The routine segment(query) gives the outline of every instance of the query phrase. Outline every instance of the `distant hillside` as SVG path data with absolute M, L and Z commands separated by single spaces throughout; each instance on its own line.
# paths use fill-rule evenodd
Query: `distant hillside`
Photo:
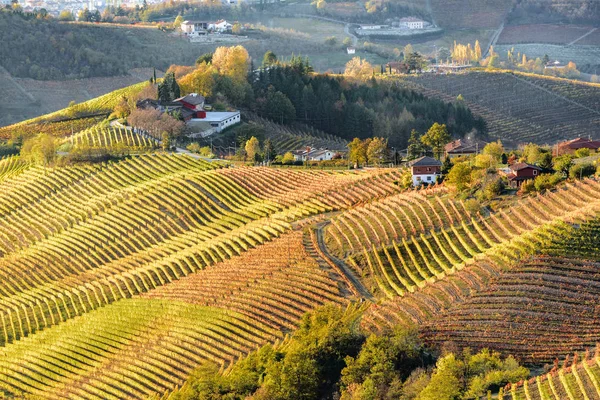
M 431 0 L 431 7 L 434 19 L 437 24 L 444 28 L 497 28 L 501 23 L 513 4 L 513 0 Z
M 156 29 L 133 28 L 128 30 L 120 26 L 68 24 L 49 20 L 27 19 L 17 14 L 2 12 L 0 16 L 0 35 L 3 39 L 0 43 L 0 64 L 16 77 L 28 77 L 40 80 L 49 80 L 124 75 L 130 69 L 140 67 L 155 67 L 163 69 L 173 63 L 192 64 L 198 56 L 192 49 L 192 45 L 175 37 L 168 36 Z
M 589 23 L 596 24 L 600 19 L 600 3 L 596 0 L 519 0 L 515 9 L 510 15 L 509 20 L 512 23 L 548 22 L 579 23 Z
M 409 78 L 411 88 L 422 91 L 425 95 L 442 97 L 448 100 L 454 100 L 461 94 L 473 112 L 482 116 L 487 122 L 490 136 L 514 143 L 533 142 L 541 144 L 552 143 L 562 139 L 583 136 L 600 137 L 600 105 L 597 100 L 600 96 L 600 85 L 525 74 L 506 72 L 491 72 L 479 70 L 461 74 L 437 75 L 428 74 Z

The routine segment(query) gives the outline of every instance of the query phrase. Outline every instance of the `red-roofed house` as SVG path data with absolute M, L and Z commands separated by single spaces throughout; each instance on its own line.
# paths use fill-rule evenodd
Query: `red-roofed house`
M 431 184 L 435 184 L 441 175 L 441 171 L 442 163 L 436 159 L 426 156 L 425 156 L 408 163 L 411 169 L 413 180 L 413 186 L 419 186 L 424 183 Z
M 583 138 L 578 138 L 568 141 L 562 142 L 557 145 L 559 154 L 571 154 L 575 153 L 578 149 L 585 148 L 589 149 L 593 151 L 598 151 L 600 148 L 600 141 L 596 140 L 597 141 Z
M 513 187 L 520 187 L 523 182 L 527 180 L 534 179 L 539 175 L 542 170 L 540 167 L 533 165 L 525 163 L 515 163 L 509 166 L 510 171 L 507 175 L 508 180 L 512 188 Z

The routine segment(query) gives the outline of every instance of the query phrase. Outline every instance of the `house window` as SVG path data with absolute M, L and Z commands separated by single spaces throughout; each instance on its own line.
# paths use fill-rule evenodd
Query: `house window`
M 431 181 L 432 178 L 430 177 L 432 176 L 428 176 L 427 179 L 429 181 Z
M 427 167 L 427 170 L 428 172 L 432 170 L 431 169 L 430 167 Z
M 421 181 L 421 177 L 418 176 L 417 179 L 418 183 L 419 182 Z
M 533 170 L 533 174 L 534 176 L 537 175 L 538 171 L 537 170 Z

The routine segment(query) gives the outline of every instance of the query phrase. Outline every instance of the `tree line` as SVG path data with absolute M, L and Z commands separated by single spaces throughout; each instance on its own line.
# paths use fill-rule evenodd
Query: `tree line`
M 263 116 L 278 122 L 300 121 L 331 134 L 350 140 L 356 138 L 363 139 L 374 136 L 386 138 L 391 146 L 403 149 L 407 147 L 411 130 L 425 132 L 436 122 L 446 124 L 449 131 L 457 137 L 474 130 L 485 134 L 486 126 L 482 119 L 474 116 L 462 102 L 447 103 L 440 100 L 427 98 L 420 94 L 400 87 L 394 82 L 371 80 L 364 82 L 352 82 L 342 77 L 323 75 L 312 75 L 307 72 L 307 62 L 297 59 L 288 65 L 275 64 L 257 71 L 252 81 L 252 86 L 256 100 L 257 111 Z
M 473 353 L 468 349 L 461 351 L 450 344 L 440 350 L 429 348 L 420 340 L 416 329 L 399 327 L 387 334 L 366 336 L 352 328 L 358 313 L 345 312 L 338 307 L 329 305 L 320 308 L 304 316 L 298 328 L 284 347 L 266 345 L 234 364 L 227 374 L 218 373 L 218 366 L 208 363 L 201 365 L 191 376 L 183 387 L 170 396 L 174 400 L 209 399 L 223 398 L 232 399 L 252 398 L 258 400 L 340 399 L 345 400 L 375 399 L 426 400 L 452 400 L 480 398 L 506 385 L 529 377 L 529 370 L 523 367 L 512 357 L 501 357 L 499 353 L 485 350 Z

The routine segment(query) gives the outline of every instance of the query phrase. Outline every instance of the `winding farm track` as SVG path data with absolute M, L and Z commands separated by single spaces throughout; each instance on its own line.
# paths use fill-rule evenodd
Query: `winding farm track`
M 316 225 L 315 231 L 319 248 L 323 255 L 328 258 L 347 279 L 346 280 L 351 283 L 356 291 L 364 298 L 369 300 L 373 300 L 373 296 L 368 290 L 354 274 L 350 267 L 345 263 L 331 254 L 330 253 L 325 244 L 324 239 L 323 228 L 331 222 L 325 221 Z

